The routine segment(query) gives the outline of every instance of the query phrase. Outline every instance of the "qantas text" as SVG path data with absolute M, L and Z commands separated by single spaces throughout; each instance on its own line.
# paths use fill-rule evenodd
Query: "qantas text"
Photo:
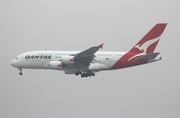
M 26 58 L 24 59 L 51 59 L 51 55 L 28 55 L 24 57 Z

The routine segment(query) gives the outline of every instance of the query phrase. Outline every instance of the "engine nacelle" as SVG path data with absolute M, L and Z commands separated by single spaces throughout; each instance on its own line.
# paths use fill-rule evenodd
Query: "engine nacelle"
M 89 67 L 89 70 L 92 71 L 106 70 L 111 69 L 109 67 L 103 64 L 97 63 L 91 63 Z
M 50 68 L 57 70 L 59 70 L 63 69 L 63 63 L 60 61 L 50 61 Z
M 68 64 L 66 65 L 70 64 L 74 64 L 75 62 L 75 57 L 74 56 L 70 56 L 66 55 L 68 56 L 63 56 L 62 55 L 61 60 L 63 64 Z

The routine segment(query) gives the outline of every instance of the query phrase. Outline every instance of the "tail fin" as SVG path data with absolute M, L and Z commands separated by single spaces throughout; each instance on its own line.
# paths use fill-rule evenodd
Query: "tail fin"
M 112 69 L 115 69 L 128 67 L 136 65 L 138 65 L 143 64 L 148 62 L 146 60 L 156 56 L 157 53 L 153 53 L 157 44 L 158 44 L 160 37 L 164 30 L 167 24 L 168 23 L 161 23 L 157 24 L 142 38 L 130 51 L 125 54 L 113 65 Z M 139 58 L 138 57 L 143 57 L 138 59 L 142 60 L 140 61 L 134 60 Z M 144 60 L 145 58 L 145 62 Z
M 146 54 L 153 53 L 155 49 L 157 44 L 158 44 L 160 37 L 164 30 L 167 24 L 168 23 L 158 23 L 160 24 L 156 24 L 143 38 L 128 52 L 131 53 L 137 53 L 142 52 Z

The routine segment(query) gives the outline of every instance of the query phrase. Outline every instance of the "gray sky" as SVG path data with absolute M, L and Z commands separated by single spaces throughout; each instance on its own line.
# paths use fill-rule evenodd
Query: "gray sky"
M 180 20 L 180 1 L 178 0 L 152 0 L 147 1 L 141 0 L 128 1 L 126 0 L 75 0 L 33 0 L 29 1 L 21 0 L 0 0 L 0 45 L 1 63 L 0 86 L 0 118 L 58 118 L 62 117 L 67 118 L 121 118 L 176 118 L 180 117 L 180 79 L 179 68 Z M 104 47 L 102 51 L 127 51 L 139 41 L 155 24 L 161 22 L 167 22 L 168 24 L 156 49 L 163 57 L 167 57 L 168 59 L 150 64 L 120 70 L 100 72 L 94 77 L 86 79 L 82 79 L 73 75 L 65 75 L 64 72 L 49 70 L 23 70 L 24 76 L 19 76 L 19 71 L 15 68 L 11 67 L 10 61 L 21 53 L 28 51 L 35 50 L 84 50 L 92 46 L 105 43 Z

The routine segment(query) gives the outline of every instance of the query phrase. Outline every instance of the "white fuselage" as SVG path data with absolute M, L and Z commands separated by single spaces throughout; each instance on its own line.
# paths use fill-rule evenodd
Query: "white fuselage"
M 19 68 L 19 69 L 23 68 L 28 69 L 54 69 L 52 68 L 50 66 L 50 62 L 52 61 L 56 61 L 60 60 L 62 56 L 66 55 L 70 55 L 79 53 L 81 51 L 30 51 L 32 52 L 28 52 L 20 54 L 16 59 L 12 60 L 11 64 L 15 67 Z M 111 69 L 114 64 L 126 53 L 124 52 L 96 52 L 95 55 L 97 57 L 93 58 L 96 59 L 90 65 L 88 70 L 92 71 L 96 71 L 107 70 Z M 68 70 L 68 68 L 57 68 L 59 69 L 55 69 L 56 70 Z M 69 74 L 71 74 L 70 72 Z

